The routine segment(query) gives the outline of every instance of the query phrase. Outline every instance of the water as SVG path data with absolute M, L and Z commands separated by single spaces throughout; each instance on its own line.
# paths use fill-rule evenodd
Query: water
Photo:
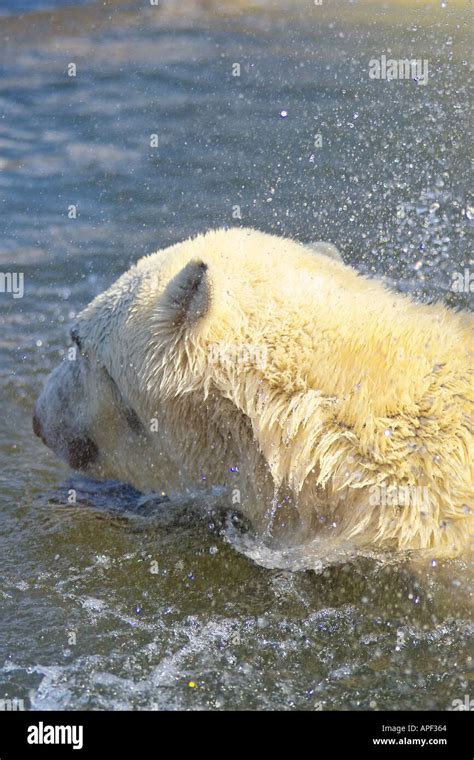
M 361 272 L 383 275 L 396 287 L 423 299 L 468 306 L 468 295 L 450 291 L 452 274 L 469 266 L 468 131 L 469 45 L 467 3 L 413 10 L 404 3 L 333 2 L 313 7 L 307 2 L 163 3 L 158 9 L 143 3 L 75 3 L 8 0 L 2 3 L 0 118 L 0 270 L 25 273 L 25 298 L 0 293 L 1 324 L 0 533 L 0 698 L 23 699 L 27 708 L 448 709 L 472 687 L 472 627 L 467 595 L 464 564 L 454 564 L 448 580 L 436 580 L 442 568 L 433 568 L 429 580 L 414 577 L 406 567 L 367 557 L 314 570 L 300 557 L 271 550 L 235 516 L 222 511 L 217 490 L 202 504 L 191 498 L 175 503 L 147 500 L 120 484 L 98 484 L 73 475 L 31 434 L 31 408 L 46 376 L 64 355 L 69 324 L 79 310 L 141 255 L 211 227 L 240 223 L 303 240 L 330 239 Z M 368 80 L 368 61 L 383 54 L 429 60 L 430 82 Z M 75 487 L 79 504 L 68 504 L 68 490 Z M 77 77 L 66 76 L 69 63 L 76 63 Z M 70 205 L 77 205 L 77 219 L 67 218 Z M 240 63 L 240 77 L 231 76 L 233 63 Z M 158 134 L 159 147 L 150 147 L 151 134 Z

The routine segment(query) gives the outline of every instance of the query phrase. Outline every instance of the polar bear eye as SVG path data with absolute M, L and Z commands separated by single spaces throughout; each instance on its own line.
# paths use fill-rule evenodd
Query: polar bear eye
M 82 343 L 77 330 L 76 328 L 72 328 L 70 332 L 70 336 L 72 341 L 77 347 L 81 352 L 82 350 Z

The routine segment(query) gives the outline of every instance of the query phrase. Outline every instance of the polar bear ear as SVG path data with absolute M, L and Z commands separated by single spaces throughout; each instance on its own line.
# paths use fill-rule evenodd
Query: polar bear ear
M 323 241 L 317 241 L 306 244 L 305 243 L 305 247 L 312 252 L 324 255 L 337 261 L 341 263 L 344 263 L 341 255 L 336 246 L 331 243 Z
M 160 306 L 161 315 L 176 327 L 195 324 L 199 320 L 208 312 L 210 305 L 210 288 L 207 264 L 199 260 L 193 260 L 188 263 L 166 286 Z

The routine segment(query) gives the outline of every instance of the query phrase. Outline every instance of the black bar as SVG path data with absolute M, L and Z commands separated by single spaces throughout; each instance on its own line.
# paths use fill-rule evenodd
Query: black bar
M 451 758 L 455 760 L 472 759 L 472 712 L 279 712 L 87 712 L 82 711 L 60 712 L 12 711 L 0 713 L 0 760 L 16 760 L 23 757 L 100 758 L 120 758 L 130 752 L 132 760 L 184 753 L 191 758 L 207 753 L 225 756 L 230 750 L 233 755 L 241 752 L 243 759 L 261 749 L 267 757 L 274 749 L 281 754 L 285 745 L 294 754 L 301 752 L 313 759 L 334 753 L 338 758 L 369 757 Z M 71 742 L 51 744 L 49 739 Z M 229 733 L 222 734 L 222 728 L 229 728 Z

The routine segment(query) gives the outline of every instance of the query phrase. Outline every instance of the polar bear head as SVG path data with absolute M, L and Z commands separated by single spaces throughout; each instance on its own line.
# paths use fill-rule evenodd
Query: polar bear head
M 334 256 L 334 250 L 328 243 L 311 251 L 297 243 L 247 229 L 211 232 L 143 258 L 104 293 L 98 296 L 79 316 L 70 334 L 74 349 L 49 378 L 34 410 L 34 431 L 63 461 L 91 476 L 127 481 L 141 490 L 178 488 L 184 485 L 226 481 L 227 473 L 236 471 L 249 456 L 258 459 L 262 456 L 251 447 L 256 433 L 245 409 L 262 391 L 262 377 L 269 350 L 285 352 L 285 338 L 278 347 L 271 332 L 280 327 L 287 305 L 295 298 L 287 271 L 311 267 L 316 281 L 318 257 Z

